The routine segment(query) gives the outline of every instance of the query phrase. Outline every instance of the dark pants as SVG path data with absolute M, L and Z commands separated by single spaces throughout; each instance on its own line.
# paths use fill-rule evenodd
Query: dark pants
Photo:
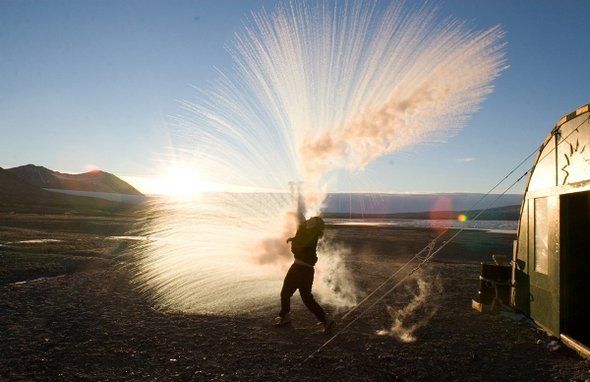
M 278 316 L 283 317 L 290 312 L 290 298 L 298 288 L 302 300 L 305 305 L 317 318 L 321 322 L 325 322 L 325 313 L 324 311 L 314 298 L 311 292 L 314 278 L 314 268 L 298 264 L 293 264 L 289 269 L 285 277 L 281 293 L 281 310 Z

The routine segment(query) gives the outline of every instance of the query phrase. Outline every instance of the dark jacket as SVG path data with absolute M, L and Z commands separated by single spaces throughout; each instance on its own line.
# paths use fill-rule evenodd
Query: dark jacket
M 295 235 L 291 241 L 291 250 L 295 258 L 304 262 L 309 265 L 314 266 L 318 260 L 316 250 L 318 241 L 323 233 L 322 227 L 316 226 L 307 229 L 305 222 L 298 227 Z

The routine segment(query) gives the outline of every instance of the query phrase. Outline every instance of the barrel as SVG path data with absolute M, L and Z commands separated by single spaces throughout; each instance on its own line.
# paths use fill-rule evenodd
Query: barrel
M 493 264 L 481 263 L 481 270 L 478 295 L 478 300 L 481 304 L 492 305 L 496 296 L 504 305 L 509 305 L 510 301 L 510 292 L 511 276 L 512 270 L 510 266 L 499 265 Z

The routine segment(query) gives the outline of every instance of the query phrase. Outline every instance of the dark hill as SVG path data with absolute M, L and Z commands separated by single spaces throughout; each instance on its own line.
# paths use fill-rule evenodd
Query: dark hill
M 80 174 L 68 174 L 50 170 L 44 167 L 30 164 L 23 166 L 17 167 L 6 170 L 13 175 L 30 184 L 39 188 L 60 189 L 66 190 L 115 193 L 140 196 L 142 195 L 138 190 L 114 175 L 100 170 L 88 172 Z
M 134 207 L 126 203 L 113 202 L 107 200 L 89 197 L 70 195 L 47 191 L 37 186 L 30 184 L 10 171 L 0 168 L 0 212 L 17 212 L 50 213 L 93 214 L 112 214 L 126 211 Z
M 37 187 L 32 186 L 28 183 L 4 169 L 0 168 L 0 194 L 3 200 L 7 200 L 22 199 L 26 201 L 32 198 L 41 198 L 50 193 Z

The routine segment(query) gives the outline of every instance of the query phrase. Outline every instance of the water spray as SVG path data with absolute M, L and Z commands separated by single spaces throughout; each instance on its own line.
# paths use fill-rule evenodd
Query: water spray
M 294 206 L 297 213 L 298 223 L 301 224 L 305 221 L 305 214 L 306 212 L 304 200 L 302 196 L 301 189 L 304 183 L 300 181 L 289 181 L 288 183 L 290 191 L 292 205 Z
M 154 239 L 139 246 L 134 282 L 159 305 L 175 310 L 214 314 L 237 314 L 254 305 L 262 307 L 275 303 L 283 272 L 279 267 L 291 259 L 285 236 L 296 228 L 286 217 L 293 208 L 288 194 L 280 191 L 294 179 L 302 180 L 291 184 L 292 194 L 297 193 L 298 212 L 317 213 L 334 180 L 343 173 L 362 170 L 374 160 L 403 148 L 426 142 L 443 142 L 457 133 L 492 89 L 492 82 L 505 68 L 501 29 L 496 27 L 480 32 L 470 31 L 458 22 L 436 20 L 434 9 L 426 6 L 414 11 L 397 2 L 352 1 L 348 2 L 281 2 L 271 13 L 264 10 L 253 14 L 228 47 L 234 66 L 229 70 L 221 70 L 209 88 L 201 90 L 194 102 L 184 101 L 185 114 L 177 118 L 177 151 L 199 166 L 199 172 L 212 183 L 259 192 L 210 194 L 191 204 L 180 205 L 163 201 L 155 202 L 150 217 L 138 233 Z M 236 290 L 245 295 L 229 294 L 226 290 Z

